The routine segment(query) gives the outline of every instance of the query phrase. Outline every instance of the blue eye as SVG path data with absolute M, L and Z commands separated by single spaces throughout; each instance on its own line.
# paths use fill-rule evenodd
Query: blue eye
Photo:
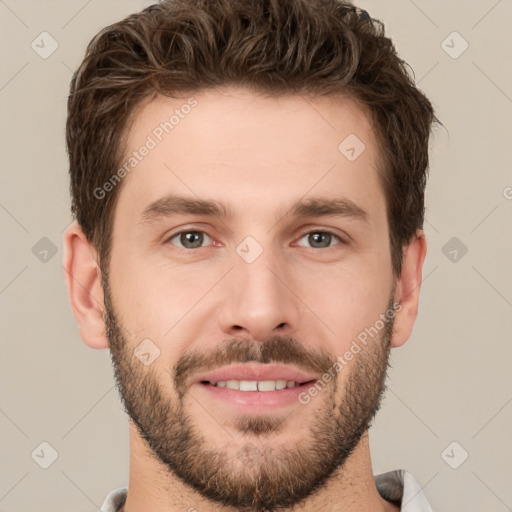
M 192 249 L 201 248 L 205 237 L 212 239 L 205 233 L 201 231 L 186 230 L 175 234 L 166 241 L 170 242 L 175 239 L 178 239 L 183 249 Z
M 301 240 L 307 237 L 308 243 L 312 244 L 313 248 L 320 249 L 325 249 L 331 247 L 331 242 L 335 239 L 341 242 L 340 237 L 328 231 L 311 231 L 302 235 Z

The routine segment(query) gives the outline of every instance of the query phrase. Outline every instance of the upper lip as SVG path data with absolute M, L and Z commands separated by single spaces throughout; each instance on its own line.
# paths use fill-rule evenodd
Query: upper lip
M 316 375 L 305 372 L 293 367 L 274 364 L 267 364 L 248 363 L 224 367 L 205 373 L 198 375 L 193 382 L 199 382 L 203 381 L 214 382 L 232 380 L 260 381 L 269 380 L 280 380 L 293 381 L 300 384 L 317 379 Z

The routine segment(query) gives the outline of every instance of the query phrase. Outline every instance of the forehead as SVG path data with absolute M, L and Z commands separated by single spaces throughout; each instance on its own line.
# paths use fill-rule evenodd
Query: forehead
M 368 115 L 359 104 L 347 97 L 312 97 L 296 95 L 271 98 L 243 89 L 208 90 L 175 98 L 159 96 L 137 109 L 127 136 L 122 164 L 127 171 L 122 181 L 120 208 L 130 205 L 129 212 L 142 213 L 148 204 L 170 193 L 218 200 L 234 211 L 242 208 L 248 211 L 250 197 L 256 210 L 264 204 L 267 209 L 282 207 L 287 198 L 294 201 L 312 194 L 346 196 L 354 201 L 376 206 L 383 201 L 377 171 L 380 161 L 375 135 Z

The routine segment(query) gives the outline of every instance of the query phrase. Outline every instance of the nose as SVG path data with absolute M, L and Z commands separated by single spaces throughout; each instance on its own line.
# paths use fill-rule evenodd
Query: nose
M 257 341 L 262 341 L 272 335 L 290 335 L 298 330 L 300 300 L 293 292 L 293 279 L 283 260 L 270 250 L 265 250 L 253 263 L 248 263 L 236 255 L 234 270 L 227 276 L 229 280 L 225 291 L 219 317 L 220 326 L 223 332 L 230 336 L 242 337 L 246 336 Z

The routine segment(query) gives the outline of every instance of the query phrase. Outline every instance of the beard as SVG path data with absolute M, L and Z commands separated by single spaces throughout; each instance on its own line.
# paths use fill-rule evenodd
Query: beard
M 174 393 L 164 392 L 170 387 L 155 370 L 155 366 L 145 366 L 132 354 L 137 342 L 127 335 L 113 308 L 108 281 L 104 287 L 105 313 L 104 318 L 109 341 L 116 385 L 126 412 L 156 459 L 160 462 L 164 469 L 211 502 L 242 511 L 262 512 L 292 507 L 322 489 L 337 472 L 341 477 L 345 463 L 369 427 L 380 406 L 385 387 L 394 317 L 385 322 L 383 328 L 354 358 L 349 367 L 340 370 L 349 373 L 341 390 L 336 375 L 312 401 L 323 400 L 315 409 L 316 417 L 312 417 L 308 434 L 292 446 L 264 443 L 265 439 L 287 428 L 286 416 L 276 414 L 252 416 L 237 415 L 233 426 L 247 439 L 236 455 L 228 454 L 225 449 L 215 448 L 191 417 L 186 414 L 185 401 L 189 394 L 186 383 L 196 371 L 215 368 L 234 363 L 292 363 L 305 370 L 323 374 L 334 367 L 336 359 L 326 351 L 307 349 L 290 336 L 273 336 L 261 343 L 238 339 L 228 340 L 212 353 L 190 352 L 180 357 L 173 368 Z M 393 309 L 393 302 L 390 298 L 388 309 Z

